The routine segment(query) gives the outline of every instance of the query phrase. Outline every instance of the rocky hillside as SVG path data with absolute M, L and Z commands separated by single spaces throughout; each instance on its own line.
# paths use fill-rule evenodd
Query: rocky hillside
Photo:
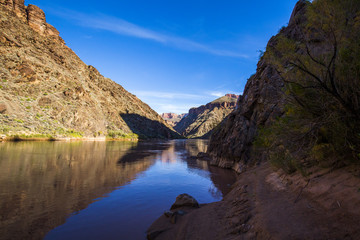
M 182 119 L 183 118 L 188 114 L 184 113 L 182 114 L 170 113 L 164 113 L 160 116 L 164 119 L 166 123 L 172 127 L 175 127 Z
M 177 132 L 186 137 L 191 138 L 208 138 L 214 128 L 234 110 L 239 96 L 234 94 L 226 94 L 226 95 L 211 102 L 205 105 L 203 105 L 197 108 L 191 108 L 188 113 L 174 128 Z
M 243 171 L 247 163 L 252 159 L 253 149 L 253 142 L 259 128 L 271 124 L 275 119 L 283 114 L 284 100 L 284 96 L 282 89 L 284 85 L 279 74 L 276 71 L 273 65 L 266 58 L 262 57 L 258 63 L 256 73 L 248 79 L 243 95 L 239 100 L 237 109 L 230 115 L 212 135 L 209 144 L 208 152 L 213 159 L 213 163 L 222 167 L 232 168 L 239 172 Z M 295 18 L 299 21 L 303 21 L 307 1 L 299 1 L 296 5 L 291 16 L 288 26 L 282 29 L 278 35 L 284 35 L 295 39 L 301 37 L 295 25 Z M 268 47 L 276 44 L 276 36 L 273 36 L 268 43 Z
M 166 138 L 177 137 L 176 133 L 168 128 L 162 118 L 146 104 L 111 80 L 102 76 L 93 66 L 89 66 L 82 62 L 74 52 L 66 46 L 58 31 L 46 21 L 44 12 L 35 5 L 24 6 L 24 0 L 0 0 L 0 126 L 0 133 L 1 137 L 16 135 L 23 137 L 101 137 L 109 135 L 115 138 L 139 135 L 143 137 Z

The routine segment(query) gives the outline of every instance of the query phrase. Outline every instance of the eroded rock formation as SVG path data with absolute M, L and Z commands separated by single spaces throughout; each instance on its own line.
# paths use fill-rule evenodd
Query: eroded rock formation
M 185 114 L 168 113 L 164 113 L 160 116 L 166 121 L 166 123 L 172 127 L 174 127 L 180 122 L 182 118 L 184 118 L 187 114 L 183 113 Z
M 233 94 L 228 94 L 211 102 L 205 105 L 203 105 L 197 108 L 191 108 L 188 113 L 174 128 L 177 132 L 186 137 L 192 138 L 196 138 L 200 137 L 204 138 L 208 138 L 214 128 L 228 115 L 235 109 L 237 101 L 240 96 Z
M 23 0 L 0 0 L 0 104 L 1 108 L 0 121 L 0 134 L 13 135 L 23 135 L 44 134 L 56 137 L 80 133 L 85 137 L 93 137 L 106 136 L 110 131 L 115 135 L 124 136 L 135 133 L 143 137 L 166 138 L 178 136 L 175 132 L 167 127 L 163 119 L 146 104 L 133 95 L 126 91 L 123 87 L 109 79 L 102 76 L 97 69 L 82 62 L 74 52 L 65 45 L 57 30 L 46 22 L 45 14 L 41 9 L 33 5 L 25 6 Z

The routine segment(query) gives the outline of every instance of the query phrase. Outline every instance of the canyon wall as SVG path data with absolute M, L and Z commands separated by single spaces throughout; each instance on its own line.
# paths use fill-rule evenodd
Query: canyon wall
M 253 144 L 259 128 L 271 124 L 275 119 L 283 114 L 284 102 L 284 94 L 282 90 L 284 83 L 274 67 L 266 58 L 262 57 L 258 63 L 256 73 L 249 78 L 245 87 L 243 95 L 238 101 L 236 110 L 229 115 L 214 132 L 210 139 L 208 151 L 213 160 L 213 164 L 226 168 L 232 168 L 238 172 L 242 172 L 248 164 L 253 164 L 262 159 L 261 155 L 258 159 L 254 159 L 254 149 Z M 295 20 L 300 21 L 304 21 L 304 14 L 307 3 L 306 1 L 301 0 L 296 5 L 291 16 L 288 26 L 281 29 L 278 35 L 271 38 L 268 43 L 268 47 L 276 44 L 276 37 L 280 35 L 284 35 L 293 39 L 299 39 L 301 36 L 296 27 Z
M 185 137 L 192 138 L 208 138 L 212 132 L 215 127 L 227 116 L 235 109 L 237 100 L 240 96 L 233 94 L 228 94 L 211 102 L 205 105 L 195 108 L 191 108 L 188 113 L 174 128 L 176 131 Z
M 0 0 L 0 133 L 0 137 L 19 135 L 23 136 L 40 135 L 58 137 L 74 136 L 91 137 L 103 137 L 111 133 L 115 136 L 125 136 L 137 133 L 140 137 L 161 138 L 170 138 L 179 136 L 176 132 L 170 129 L 158 114 L 134 95 L 128 92 L 120 85 L 101 75 L 97 69 L 84 63 L 71 49 L 67 47 L 56 29 L 46 22 L 45 13 L 35 5 L 24 6 L 24 0 Z

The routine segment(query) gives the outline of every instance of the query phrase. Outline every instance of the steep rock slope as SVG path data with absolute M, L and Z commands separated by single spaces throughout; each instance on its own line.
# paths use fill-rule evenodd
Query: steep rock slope
M 239 100 L 237 109 L 232 113 L 228 117 L 212 135 L 209 144 L 208 152 L 213 159 L 213 164 L 227 168 L 232 168 L 239 172 L 243 170 L 249 162 L 253 154 L 253 142 L 259 128 L 267 125 L 283 114 L 284 100 L 284 95 L 282 91 L 283 86 L 283 82 L 273 66 L 264 57 L 258 63 L 256 73 L 248 79 L 243 95 Z M 301 37 L 295 25 L 295 18 L 299 21 L 304 21 L 304 11 L 308 2 L 300 0 L 296 5 L 291 16 L 288 26 L 282 29 L 279 34 L 283 34 L 293 39 L 298 39 Z M 273 46 L 276 42 L 276 36 L 270 39 L 267 46 Z
M 162 115 L 161 113 L 161 117 L 165 120 L 166 123 L 172 127 L 175 127 L 182 119 L 183 118 L 188 114 L 184 113 L 182 114 L 170 113 L 163 113 Z
M 58 137 L 72 136 L 94 137 L 103 136 L 111 133 L 115 136 L 125 136 L 134 133 L 146 137 L 168 138 L 178 136 L 175 132 L 170 130 L 162 118 L 146 104 L 111 80 L 102 76 L 93 66 L 89 66 L 82 62 L 74 52 L 66 46 L 55 28 L 46 22 L 45 15 L 41 9 L 33 5 L 25 6 L 23 0 L 0 0 L 0 111 L 0 135 L 42 135 Z
M 233 94 L 228 94 L 211 102 L 205 105 L 203 105 L 197 108 L 191 108 L 188 113 L 174 128 L 177 132 L 186 137 L 193 138 L 208 138 L 215 127 L 235 109 L 237 100 L 240 96 Z

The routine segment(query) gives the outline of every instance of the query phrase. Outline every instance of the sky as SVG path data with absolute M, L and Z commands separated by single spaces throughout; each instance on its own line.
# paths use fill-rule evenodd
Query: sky
M 255 73 L 260 51 L 264 50 L 269 39 L 278 32 L 281 27 L 287 25 L 296 0 L 255 0 L 251 1 L 239 0 L 183 0 L 179 1 L 159 0 L 107 0 L 102 1 L 66 0 L 59 1 L 39 0 L 25 0 L 25 4 L 34 4 L 44 10 L 48 22 L 59 30 L 61 36 L 69 47 L 87 64 L 96 67 L 102 75 L 111 79 L 142 100 L 160 114 L 165 112 L 186 113 L 192 107 L 198 107 L 228 93 L 242 94 L 248 77 Z

